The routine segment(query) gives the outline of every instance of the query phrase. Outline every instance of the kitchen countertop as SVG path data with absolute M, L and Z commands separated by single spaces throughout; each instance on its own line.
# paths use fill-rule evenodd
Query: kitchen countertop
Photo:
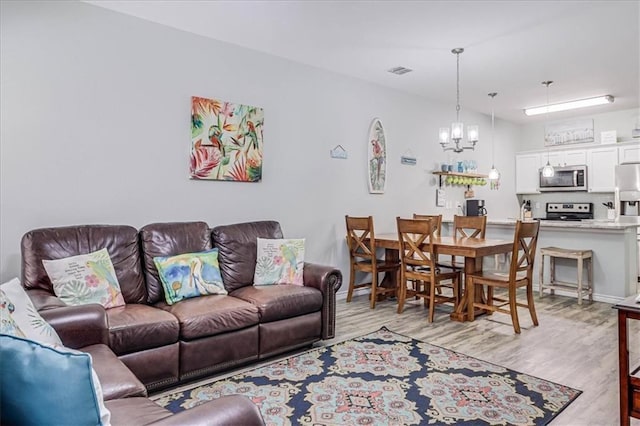
M 588 219 L 580 221 L 564 221 L 544 220 L 540 221 L 542 229 L 547 228 L 560 228 L 583 229 L 619 230 L 623 230 L 640 226 L 640 218 L 636 217 L 631 217 L 618 220 L 596 219 Z M 501 219 L 487 218 L 487 225 L 515 225 L 517 219 L 513 218 L 505 218 Z M 443 223 L 452 223 L 454 219 L 447 219 L 443 218 Z

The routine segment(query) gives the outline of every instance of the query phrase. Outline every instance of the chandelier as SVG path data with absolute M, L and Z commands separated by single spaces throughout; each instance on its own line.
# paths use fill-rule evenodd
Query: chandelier
M 475 145 L 478 141 L 479 130 L 477 125 L 469 125 L 467 129 L 467 142 L 471 145 L 465 146 L 461 146 L 460 144 L 464 136 L 464 126 L 459 117 L 460 109 L 460 89 L 459 66 L 459 55 L 464 52 L 464 48 L 454 48 L 451 52 L 456 55 L 457 66 L 456 85 L 457 89 L 456 114 L 456 121 L 451 124 L 451 128 L 445 127 L 441 127 L 439 131 L 439 141 L 444 151 L 454 151 L 455 153 L 459 153 L 466 149 L 474 150 Z M 456 146 L 449 146 L 452 141 Z

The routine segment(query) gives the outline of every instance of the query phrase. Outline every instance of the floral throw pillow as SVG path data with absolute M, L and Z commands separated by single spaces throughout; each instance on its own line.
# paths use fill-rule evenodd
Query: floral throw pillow
M 9 310 L 11 310 L 11 317 L 16 325 L 26 338 L 46 344 L 54 344 L 63 345 L 58 335 L 51 325 L 46 322 L 40 315 L 33 304 L 17 278 L 15 278 L 8 282 L 0 285 L 0 289 L 4 295 Z
M 257 260 L 254 278 L 254 285 L 290 284 L 303 285 L 303 272 L 305 245 L 305 239 L 265 239 L 257 238 Z
M 19 337 L 26 337 L 15 321 L 13 317 L 13 313 L 15 312 L 15 306 L 0 288 L 0 333 Z
M 43 260 L 44 267 L 53 285 L 54 293 L 64 302 L 69 305 L 82 305 L 92 303 L 98 303 L 107 308 L 111 308 L 125 305 L 125 303 L 116 274 L 107 249 L 105 248 L 95 252 L 54 260 Z
M 172 256 L 153 257 L 154 262 L 158 271 L 164 290 L 166 303 L 171 305 L 183 299 L 216 294 L 226 295 L 227 293 L 223 285 L 218 262 L 218 249 L 213 249 L 208 251 L 196 253 L 189 253 Z

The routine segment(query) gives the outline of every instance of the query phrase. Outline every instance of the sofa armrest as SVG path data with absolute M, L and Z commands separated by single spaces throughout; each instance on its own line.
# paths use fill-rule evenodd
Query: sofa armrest
M 342 285 L 342 275 L 340 270 L 332 267 L 305 262 L 303 272 L 303 281 L 305 286 L 316 288 L 322 292 L 323 296 L 322 319 L 322 339 L 328 339 L 335 337 L 336 298 L 336 293 Z
M 108 345 L 109 341 L 108 321 L 104 307 L 98 304 L 91 304 L 76 306 L 69 306 L 58 300 L 63 306 L 57 305 L 52 299 L 58 299 L 53 296 L 49 296 L 48 302 L 44 304 L 34 302 L 35 307 L 39 306 L 46 307 L 38 312 L 47 323 L 48 323 L 55 329 L 65 346 L 70 348 L 77 349 L 90 345 L 97 344 L 104 344 Z M 40 291 L 42 290 L 29 290 L 28 294 L 34 300 L 31 293 Z M 35 299 L 41 298 L 42 295 L 37 293 Z
M 249 398 L 239 395 L 229 395 L 203 404 L 167 417 L 151 424 L 158 426 L 170 426 L 172 425 L 179 426 L 185 425 L 196 426 L 241 425 L 246 426 L 263 426 L 264 422 L 261 414 L 257 407 Z

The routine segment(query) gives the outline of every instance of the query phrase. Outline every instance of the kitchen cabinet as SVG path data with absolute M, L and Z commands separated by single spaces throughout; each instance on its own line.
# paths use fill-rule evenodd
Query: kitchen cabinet
M 619 152 L 619 164 L 632 163 L 636 163 L 640 162 L 640 144 L 633 144 L 631 145 L 621 146 L 618 148 Z
M 527 194 L 538 193 L 539 179 L 539 168 L 546 164 L 547 156 L 539 153 L 531 153 L 529 154 L 520 154 L 516 155 L 516 162 L 515 166 L 516 176 L 516 194 Z
M 614 146 L 607 146 L 609 147 L 593 148 L 588 150 L 587 155 L 588 177 L 587 183 L 589 192 L 614 192 L 615 188 L 615 167 L 618 163 L 618 147 Z
M 562 166 L 583 165 L 587 164 L 587 151 L 583 149 L 577 150 L 570 150 L 550 151 L 548 154 L 549 161 L 552 166 Z M 543 162 L 546 164 L 546 161 Z

